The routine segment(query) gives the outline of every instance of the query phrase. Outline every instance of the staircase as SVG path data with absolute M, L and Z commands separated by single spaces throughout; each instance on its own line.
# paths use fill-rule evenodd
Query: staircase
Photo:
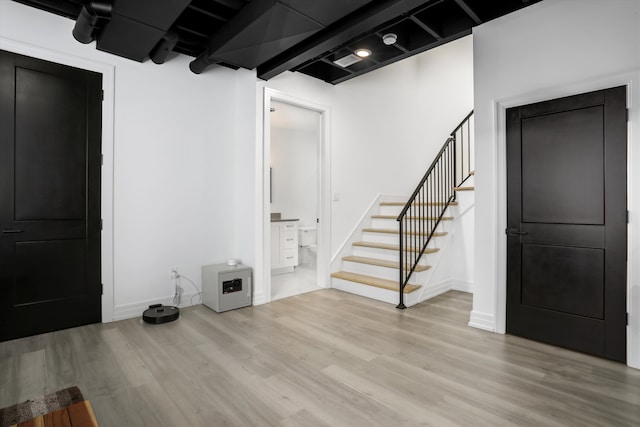
M 453 211 L 459 204 L 455 201 L 457 192 L 466 192 L 475 189 L 468 181 L 475 174 L 472 170 L 472 112 L 452 133 L 411 197 L 407 198 L 380 195 L 361 220 L 356 230 L 345 244 L 351 247 L 341 250 L 341 268 L 332 274 L 332 287 L 341 290 L 398 305 L 398 309 L 410 306 L 451 289 L 432 282 L 432 272 L 441 260 L 441 250 L 449 243 L 454 217 Z
M 356 234 L 356 239 L 350 243 L 350 254 L 341 257 L 341 270 L 332 274 L 332 287 L 341 290 L 394 304 L 398 304 L 399 250 L 399 230 L 397 217 L 406 203 L 399 201 L 388 201 L 397 197 L 380 196 L 373 210 Z M 405 286 L 404 291 L 408 306 L 425 299 L 425 285 L 440 257 L 440 251 L 450 236 L 451 223 L 454 219 L 452 215 L 448 215 L 443 218 L 443 223 L 439 230 L 433 233 L 433 244 L 426 248 L 425 253 L 415 268 L 412 281 Z M 412 247 L 407 250 L 418 250 Z M 415 230 L 415 234 L 422 233 Z M 453 206 L 458 204 L 453 201 Z

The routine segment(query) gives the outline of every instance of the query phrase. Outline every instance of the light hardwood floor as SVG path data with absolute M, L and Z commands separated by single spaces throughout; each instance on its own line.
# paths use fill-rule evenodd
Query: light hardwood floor
M 166 325 L 145 325 L 138 318 L 104 325 L 93 325 L 0 344 L 0 407 L 76 384 L 92 402 L 100 427 L 157 426 L 396 426 L 430 425 L 497 426 L 640 426 L 640 371 L 609 361 L 513 337 L 495 334 L 467 327 L 472 297 L 461 292 L 450 292 L 402 312 L 382 303 L 333 290 L 323 290 L 277 301 L 270 304 L 218 314 L 201 305 L 183 310 L 180 320 Z

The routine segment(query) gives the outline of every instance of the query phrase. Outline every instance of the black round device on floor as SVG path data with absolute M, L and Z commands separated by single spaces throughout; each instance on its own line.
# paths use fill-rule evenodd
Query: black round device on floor
M 172 306 L 165 306 L 161 304 L 156 304 L 149 306 L 149 308 L 143 312 L 143 320 L 148 323 L 155 324 L 159 324 L 166 323 L 177 320 L 179 317 L 179 308 Z

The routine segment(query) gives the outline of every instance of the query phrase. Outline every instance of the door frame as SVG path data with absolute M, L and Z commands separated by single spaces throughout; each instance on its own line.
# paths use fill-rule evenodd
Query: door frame
M 101 216 L 103 223 L 101 238 L 101 278 L 103 286 L 103 292 L 101 304 L 102 323 L 114 321 L 114 261 L 113 250 L 114 246 L 113 219 L 113 182 L 114 114 L 114 66 L 50 50 L 0 37 L 0 49 L 10 52 L 77 68 L 102 73 L 102 89 L 104 93 L 104 99 L 102 105 L 102 145 L 103 163 L 101 173 Z
M 262 283 L 262 293 L 254 294 L 254 305 L 271 302 L 271 253 L 270 183 L 270 165 L 271 145 L 270 130 L 271 126 L 270 113 L 271 102 L 276 101 L 318 112 L 320 116 L 319 130 L 318 165 L 318 213 L 320 220 L 317 233 L 317 285 L 322 288 L 329 288 L 330 280 L 331 216 L 330 205 L 331 186 L 330 163 L 331 158 L 330 147 L 330 136 L 331 122 L 330 107 L 308 101 L 264 86 L 262 105 L 262 128 L 261 161 L 258 167 L 257 178 L 261 186 L 259 190 L 261 205 L 261 220 L 258 225 L 257 235 L 263 238 L 257 242 L 257 258 L 263 262 L 257 263 L 255 283 Z
M 634 178 L 631 164 L 639 164 L 640 150 L 633 148 L 633 141 L 638 138 L 633 132 L 640 123 L 640 115 L 634 103 L 640 104 L 640 91 L 632 90 L 640 85 L 640 74 L 623 74 L 585 81 L 569 85 L 546 88 L 499 100 L 494 101 L 494 128 L 496 139 L 495 204 L 496 209 L 495 228 L 497 232 L 495 257 L 496 287 L 494 306 L 494 332 L 506 334 L 507 255 L 507 243 L 503 233 L 507 226 L 506 143 L 506 110 L 513 107 L 620 86 L 627 86 L 627 108 L 631 111 L 627 127 L 627 205 L 630 212 L 639 212 L 640 198 L 634 198 L 633 193 L 639 191 L 640 180 Z M 627 310 L 630 319 L 627 328 L 627 365 L 640 368 L 640 319 L 636 319 L 640 313 L 640 294 L 632 285 L 640 276 L 640 266 L 634 266 L 633 262 L 627 261 Z M 631 220 L 627 227 L 627 259 L 632 260 L 639 255 L 633 251 L 633 235 L 637 233 Z

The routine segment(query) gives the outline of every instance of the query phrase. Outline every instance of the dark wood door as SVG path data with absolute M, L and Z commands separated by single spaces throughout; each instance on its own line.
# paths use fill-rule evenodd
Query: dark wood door
M 101 98 L 102 76 L 98 74 L 6 52 L 0 52 L 0 341 L 101 321 L 100 210 L 101 126 Z
M 507 333 L 524 337 L 624 362 L 626 358 L 626 278 L 627 228 L 626 219 L 627 179 L 626 88 L 620 87 L 507 109 L 507 192 L 508 198 L 507 227 Z

